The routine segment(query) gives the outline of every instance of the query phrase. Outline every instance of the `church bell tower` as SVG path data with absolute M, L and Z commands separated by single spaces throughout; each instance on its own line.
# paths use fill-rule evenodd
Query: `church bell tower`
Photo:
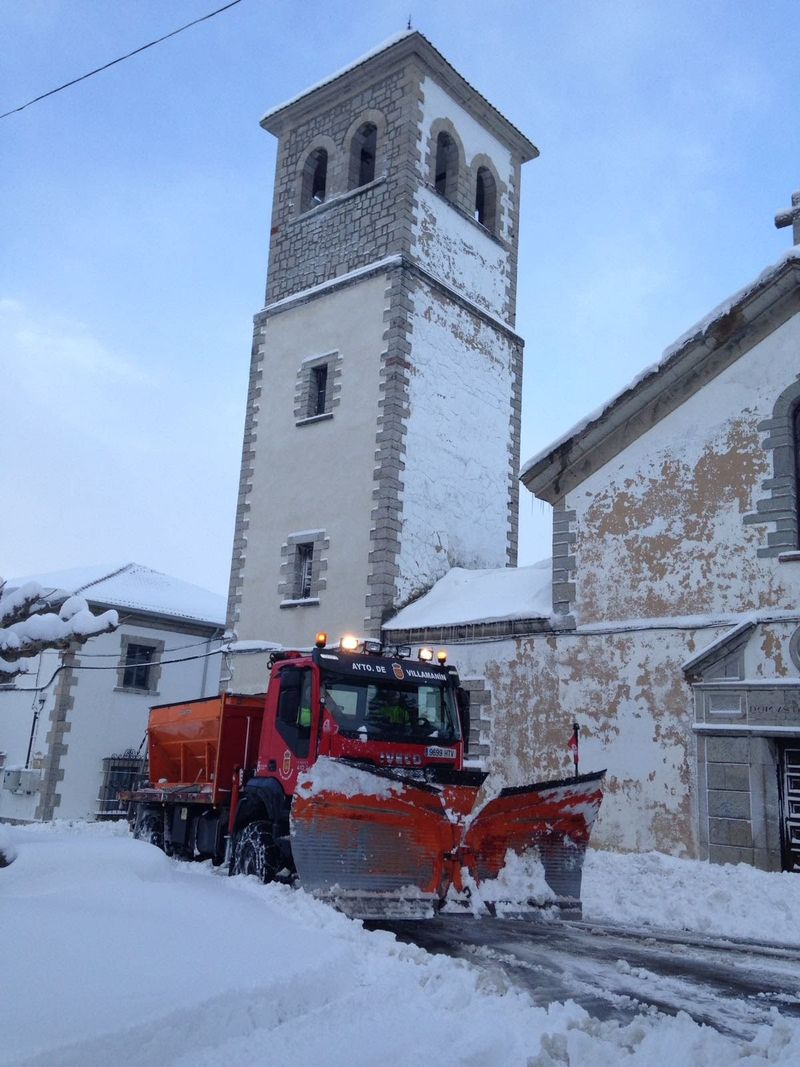
M 333 77 L 265 115 L 260 125 L 278 138 L 266 298 L 255 323 L 227 622 L 241 639 L 265 639 L 308 648 L 317 630 L 378 636 L 382 622 L 453 567 L 495 567 L 516 564 L 522 339 L 514 332 L 521 163 L 536 157 L 537 148 L 463 79 L 420 33 L 410 30 Z M 236 668 L 236 690 L 264 688 L 265 666 L 249 658 Z

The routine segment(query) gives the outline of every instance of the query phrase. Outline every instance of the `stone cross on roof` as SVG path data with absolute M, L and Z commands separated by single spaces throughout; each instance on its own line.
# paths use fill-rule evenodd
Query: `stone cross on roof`
M 776 228 L 782 228 L 793 225 L 793 240 L 795 245 L 800 245 L 800 191 L 792 194 L 792 206 L 789 210 L 778 213 L 775 217 L 775 224 Z

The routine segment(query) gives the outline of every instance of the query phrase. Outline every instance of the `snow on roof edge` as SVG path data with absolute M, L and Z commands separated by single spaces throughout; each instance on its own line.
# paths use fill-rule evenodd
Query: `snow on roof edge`
M 735 292 L 681 335 L 663 351 L 658 361 L 647 366 L 621 389 L 525 462 L 519 472 L 519 479 L 523 480 L 528 473 L 551 454 L 573 438 L 579 436 L 616 404 L 626 394 L 634 390 L 647 378 L 661 372 L 670 361 L 692 341 L 700 340 L 712 326 L 758 289 L 763 287 L 779 273 L 787 263 L 793 260 L 800 262 L 800 246 L 793 246 L 782 254 L 780 258 L 766 268 L 752 281 Z
M 281 104 L 268 110 L 259 120 L 262 127 L 270 119 L 310 94 L 329 85 L 405 39 L 416 35 L 439 56 L 443 63 L 453 71 L 459 79 L 516 133 L 532 149 L 531 158 L 535 158 L 540 154 L 538 149 L 516 124 L 512 122 L 457 70 L 427 36 L 417 29 L 412 28 L 401 31 L 387 39 L 354 61 L 295 95 Z
M 360 66 L 372 58 L 387 50 L 395 44 L 420 31 L 407 29 L 391 36 L 350 63 L 313 84 L 282 103 L 268 110 L 262 117 L 260 121 L 262 124 L 280 112 L 296 103 L 304 97 L 322 88 Z
M 168 618 L 180 619 L 219 627 L 224 625 L 226 613 L 226 596 L 133 562 L 108 566 L 99 565 L 65 569 L 61 571 L 10 579 L 7 586 L 14 589 L 26 581 L 33 580 L 43 586 L 48 599 L 62 593 L 66 596 L 79 595 L 91 602 L 111 607 L 127 609 Z
M 425 593 L 400 610 L 382 626 L 385 631 L 411 630 L 507 621 L 522 619 L 548 620 L 556 617 L 552 611 L 551 588 L 552 560 L 546 559 L 525 567 L 515 568 L 504 567 L 474 569 L 453 567 Z

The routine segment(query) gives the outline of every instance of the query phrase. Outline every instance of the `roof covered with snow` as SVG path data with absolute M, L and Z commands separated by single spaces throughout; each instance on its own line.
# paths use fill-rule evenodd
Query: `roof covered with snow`
M 739 340 L 747 327 L 786 293 L 800 285 L 800 247 L 794 245 L 753 281 L 720 304 L 687 331 L 664 351 L 659 361 L 647 367 L 625 387 L 525 463 L 520 472 L 521 481 L 536 495 L 550 501 L 576 485 L 676 406 L 684 399 L 680 383 L 693 382 L 687 389 L 696 389 L 702 381 L 702 370 L 710 355 L 732 340 Z M 675 396 L 673 407 L 662 401 L 657 417 L 650 419 L 639 417 L 657 395 L 662 397 L 667 383 Z M 620 441 L 616 451 L 604 447 L 602 458 L 597 450 L 600 444 L 606 446 L 615 433 Z
M 39 582 L 51 599 L 80 594 L 91 604 L 97 604 L 149 614 L 221 626 L 225 624 L 226 610 L 225 597 L 177 578 L 169 576 L 137 563 L 120 563 L 113 565 L 96 565 L 11 579 L 7 583 L 7 592 L 29 581 Z
M 422 33 L 412 29 L 395 34 L 349 64 L 328 76 L 286 101 L 266 112 L 261 120 L 262 127 L 276 134 L 280 133 L 284 117 L 298 105 L 303 106 L 310 96 L 327 89 L 342 79 L 361 71 L 369 62 L 393 50 L 398 58 L 402 55 L 415 53 L 437 72 L 441 80 L 455 92 L 461 103 L 467 106 L 471 103 L 503 128 L 506 136 L 521 152 L 523 162 L 537 157 L 540 153 L 534 144 L 463 77 L 430 42 Z
M 547 559 L 530 566 L 515 568 L 475 569 L 453 568 L 432 587 L 430 591 L 403 609 L 383 626 L 385 630 L 411 630 L 483 622 L 535 618 L 548 619 L 552 614 L 551 575 L 551 560 Z

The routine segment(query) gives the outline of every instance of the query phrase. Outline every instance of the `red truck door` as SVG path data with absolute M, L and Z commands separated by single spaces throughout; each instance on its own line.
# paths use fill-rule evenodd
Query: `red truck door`
M 315 707 L 313 670 L 311 665 L 299 666 L 286 664 L 277 670 L 270 685 L 258 769 L 258 775 L 278 778 L 287 793 L 293 793 L 298 773 L 314 762 L 316 751 L 312 742 L 317 726 L 318 715 Z

